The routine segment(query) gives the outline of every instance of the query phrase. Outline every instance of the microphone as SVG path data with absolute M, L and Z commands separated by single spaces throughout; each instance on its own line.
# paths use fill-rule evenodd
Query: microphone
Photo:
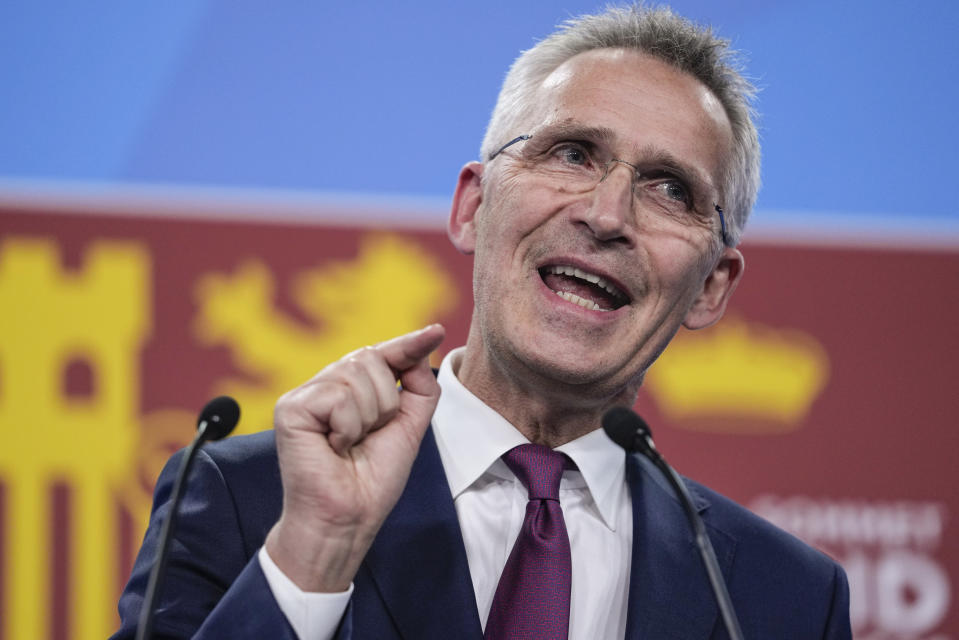
M 721 612 L 727 632 L 731 640 L 743 640 L 742 632 L 727 588 L 722 576 L 715 553 L 702 520 L 695 508 L 685 485 L 673 468 L 668 464 L 655 447 L 650 428 L 640 416 L 627 407 L 614 407 L 605 413 L 602 419 L 602 426 L 608 437 L 632 455 L 642 455 L 652 462 L 672 486 L 694 532 L 695 542 L 706 570 L 714 596 Z
M 198 437 L 205 441 L 222 439 L 230 433 L 239 421 L 240 413 L 240 407 L 234 399 L 228 396 L 220 396 L 208 402 L 198 417 L 197 425 Z
M 186 449 L 175 480 L 169 502 L 170 507 L 167 517 L 162 526 L 157 547 L 156 558 L 150 574 L 139 619 L 136 640 L 148 640 L 152 637 L 153 617 L 156 601 L 160 592 L 167 562 L 169 545 L 177 518 L 178 509 L 189 472 L 196 454 L 205 442 L 224 438 L 233 430 L 240 418 L 240 409 L 238 403 L 230 396 L 220 396 L 208 402 L 199 415 L 197 422 L 197 433 L 194 439 Z
M 658 455 L 653 444 L 651 430 L 643 418 L 627 407 L 618 406 L 612 408 L 605 413 L 602 419 L 602 426 L 608 437 L 628 452 L 639 452 L 647 456 L 654 452 Z

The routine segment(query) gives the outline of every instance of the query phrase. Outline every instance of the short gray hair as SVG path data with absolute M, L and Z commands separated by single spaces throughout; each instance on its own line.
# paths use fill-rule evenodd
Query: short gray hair
M 596 49 L 618 48 L 638 51 L 659 59 L 674 67 L 691 75 L 712 91 L 722 105 L 731 124 L 733 136 L 732 158 L 723 166 L 724 208 L 729 246 L 737 245 L 756 198 L 760 181 L 760 149 L 752 104 L 756 89 L 742 74 L 738 54 L 729 48 L 729 41 L 715 36 L 710 28 L 697 25 L 665 8 L 648 8 L 639 3 L 628 7 L 610 7 L 602 13 L 582 16 L 566 21 L 560 29 L 521 54 L 512 65 L 502 87 L 481 147 L 481 158 L 486 158 L 510 137 L 525 133 L 509 130 L 516 120 L 531 106 L 535 92 L 553 71 L 575 55 Z

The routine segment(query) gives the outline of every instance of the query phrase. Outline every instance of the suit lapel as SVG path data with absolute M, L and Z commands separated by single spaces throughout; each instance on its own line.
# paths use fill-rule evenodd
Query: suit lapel
M 483 638 L 464 546 L 452 498 L 431 428 L 426 433 L 403 494 L 380 530 L 364 562 L 369 570 L 388 610 L 404 638 Z
M 718 609 L 689 526 L 681 507 L 666 482 L 651 464 L 634 456 L 627 456 L 627 481 L 630 487 L 633 507 L 633 539 L 626 636 L 628 640 L 672 638 L 687 640 L 708 639 L 718 619 Z M 707 530 L 724 576 L 728 574 L 735 551 L 735 540 L 707 525 Z M 690 486 L 694 502 L 701 515 L 709 506 L 708 502 Z

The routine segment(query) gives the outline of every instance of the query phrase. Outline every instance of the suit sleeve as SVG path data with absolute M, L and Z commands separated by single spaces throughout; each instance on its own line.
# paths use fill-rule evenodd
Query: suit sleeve
M 170 545 L 170 553 L 162 591 L 158 596 L 153 637 L 167 639 L 192 638 L 271 638 L 295 640 L 296 635 L 273 596 L 255 553 L 249 550 L 254 541 L 245 539 L 235 500 L 219 466 L 202 450 L 197 456 L 181 505 L 176 530 Z M 168 515 L 172 487 L 183 455 L 181 451 L 171 458 L 158 479 L 151 519 L 129 581 L 119 601 L 121 627 L 112 639 L 122 640 L 134 637 L 162 524 Z M 337 640 L 347 640 L 349 610 L 337 635 Z M 255 541 L 255 549 L 263 543 L 260 539 Z
M 841 566 L 836 565 L 833 583 L 833 596 L 824 634 L 824 640 L 851 640 L 852 636 L 850 618 L 850 601 L 848 579 Z

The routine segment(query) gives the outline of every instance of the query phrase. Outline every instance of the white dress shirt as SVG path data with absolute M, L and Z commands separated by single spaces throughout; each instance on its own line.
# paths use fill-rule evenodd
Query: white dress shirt
M 499 414 L 466 389 L 454 375 L 464 350 L 453 350 L 442 362 L 438 379 L 442 393 L 431 423 L 452 495 L 462 534 L 480 619 L 485 625 L 498 581 L 525 516 L 529 493 L 499 457 L 514 447 L 529 441 Z M 632 535 L 632 507 L 625 479 L 625 458 L 622 450 L 599 429 L 555 449 L 573 459 L 578 469 L 565 471 L 560 486 L 560 498 L 572 550 L 572 583 L 569 640 L 619 639 L 625 636 Z M 300 591 L 274 564 L 263 548 L 258 555 L 269 585 L 281 608 L 301 640 L 327 640 L 333 636 L 353 589 L 340 594 L 313 594 Z

